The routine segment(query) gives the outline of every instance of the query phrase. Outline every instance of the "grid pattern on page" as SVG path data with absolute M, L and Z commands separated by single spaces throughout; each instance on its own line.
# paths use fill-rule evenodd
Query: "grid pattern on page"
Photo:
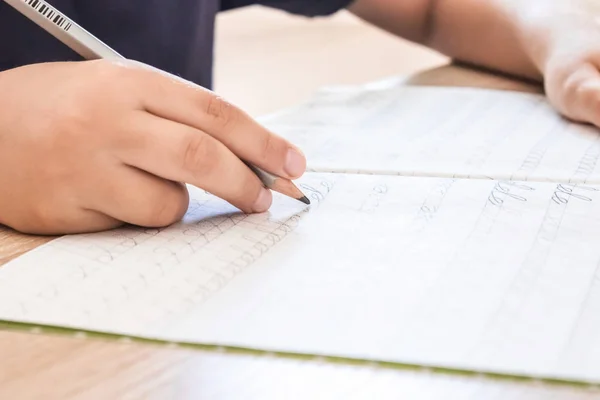
M 597 282 L 600 249 L 592 245 L 600 233 L 597 221 L 600 187 L 544 183 L 342 174 L 309 174 L 301 180 L 301 187 L 312 194 L 313 206 L 306 209 L 292 200 L 278 196 L 271 213 L 243 217 L 225 203 L 193 188 L 191 211 L 182 223 L 157 232 L 131 229 L 92 235 L 69 236 L 55 241 L 8 264 L 0 274 L 0 318 L 174 341 L 203 343 L 434 366 L 583 381 L 597 382 L 600 359 L 596 311 L 600 305 Z

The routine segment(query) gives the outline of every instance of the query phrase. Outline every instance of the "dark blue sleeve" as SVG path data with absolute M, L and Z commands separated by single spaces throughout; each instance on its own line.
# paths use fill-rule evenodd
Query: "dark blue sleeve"
M 303 15 L 308 17 L 323 16 L 330 15 L 350 5 L 354 0 L 253 0 L 221 0 L 221 10 L 224 11 L 231 9 L 258 4 L 286 11 L 295 14 Z

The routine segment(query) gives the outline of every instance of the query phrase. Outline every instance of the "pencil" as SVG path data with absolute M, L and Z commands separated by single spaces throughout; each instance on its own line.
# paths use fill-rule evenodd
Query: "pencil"
M 124 59 L 124 57 L 77 24 L 60 11 L 43 0 L 3 0 L 8 4 L 80 55 L 85 59 L 91 60 L 96 59 Z M 247 166 L 257 175 L 265 187 L 293 198 L 306 204 L 310 204 L 309 200 L 292 181 L 277 176 L 249 163 L 244 161 Z

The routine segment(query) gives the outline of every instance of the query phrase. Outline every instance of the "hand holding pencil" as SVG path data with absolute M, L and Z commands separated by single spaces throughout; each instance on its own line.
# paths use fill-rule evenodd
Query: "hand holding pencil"
M 87 49 L 87 58 L 97 58 L 92 61 L 38 64 L 18 68 L 0 73 L 0 89 L 5 100 L 0 106 L 0 156 L 8 170 L 0 171 L 0 183 L 11 192 L 0 197 L 0 222 L 28 233 L 57 234 L 103 230 L 126 223 L 144 226 L 164 226 L 179 220 L 187 210 L 188 200 L 184 182 L 197 186 L 220 197 L 247 213 L 267 211 L 273 198 L 268 187 L 305 202 L 309 202 L 291 181 L 304 173 L 306 160 L 295 146 L 267 130 L 245 113 L 208 90 L 151 67 L 124 59 L 90 36 L 71 36 L 81 28 L 53 9 L 41 9 L 42 0 L 5 0 L 28 8 L 24 14 L 36 12 L 38 24 L 46 21 L 70 35 L 64 41 L 74 48 Z

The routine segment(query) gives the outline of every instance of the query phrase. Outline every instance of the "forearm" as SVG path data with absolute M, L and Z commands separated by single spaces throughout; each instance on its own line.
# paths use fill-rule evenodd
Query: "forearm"
M 548 59 L 548 50 L 552 41 L 567 39 L 553 37 L 551 19 L 560 24 L 560 15 L 568 14 L 587 13 L 594 5 L 594 0 L 394 0 L 358 0 L 349 8 L 352 13 L 390 32 L 437 50 L 454 59 L 511 74 L 540 80 Z

